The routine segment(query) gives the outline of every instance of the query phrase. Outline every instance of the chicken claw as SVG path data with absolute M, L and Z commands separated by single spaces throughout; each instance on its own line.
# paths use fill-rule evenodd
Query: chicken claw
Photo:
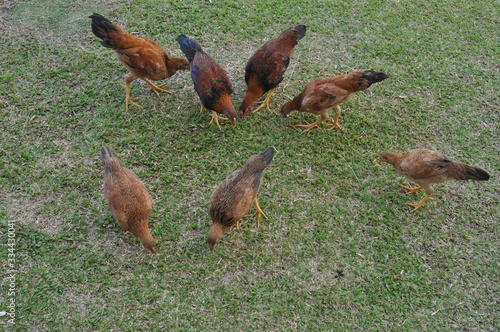
M 269 112 L 272 112 L 269 105 L 269 101 L 274 90 L 275 89 L 270 89 L 272 90 L 269 90 L 265 99 L 261 104 L 254 112 L 256 112 L 260 110 L 265 107 L 266 107 Z
M 421 207 L 423 207 L 426 200 L 432 196 L 433 195 L 427 195 L 418 202 L 404 203 L 406 205 L 410 205 L 408 206 L 414 207 L 414 209 L 410 211 L 411 212 L 409 213 L 414 212 Z
M 125 84 L 126 96 L 126 112 L 128 112 L 128 106 L 131 105 L 135 106 L 139 108 L 141 108 L 143 107 L 138 104 L 134 102 L 140 98 L 131 98 L 130 93 L 130 86 L 127 82 L 127 84 Z
M 267 216 L 260 207 L 260 206 L 258 202 L 256 198 L 254 201 L 255 208 L 256 206 L 256 211 L 252 216 L 252 217 L 257 216 L 258 227 L 260 227 L 260 222 L 261 216 L 268 220 L 269 218 Z
M 316 127 L 318 127 L 319 124 L 324 122 L 324 120 L 322 119 L 320 119 L 316 121 L 315 122 L 310 124 L 307 121 L 305 125 L 295 125 L 295 127 L 298 127 L 305 128 L 305 131 L 304 129 L 303 133 L 307 132 Z
M 217 115 L 217 112 L 213 111 L 211 111 L 211 120 L 209 124 L 216 123 L 220 130 L 221 128 L 221 127 L 218 120 L 228 120 L 227 118 L 223 117 Z
M 166 83 L 163 83 L 159 85 L 156 85 L 147 79 L 145 77 L 143 80 L 151 87 L 147 90 L 150 91 L 152 91 L 156 93 L 157 96 L 159 96 L 159 93 L 157 92 L 161 92 L 171 94 L 171 92 L 160 88 L 166 85 Z
M 407 186 L 399 184 L 401 185 L 398 185 L 408 191 L 407 192 L 406 194 L 412 194 L 417 193 L 419 190 L 424 189 L 421 186 L 417 187 L 412 187 L 411 184 L 407 183 L 409 184 Z

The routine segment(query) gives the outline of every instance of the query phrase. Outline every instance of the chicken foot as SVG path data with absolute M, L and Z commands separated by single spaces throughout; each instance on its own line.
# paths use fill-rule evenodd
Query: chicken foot
M 151 91 L 155 92 L 156 95 L 159 96 L 159 94 L 158 92 L 168 93 L 170 94 L 171 92 L 160 88 L 167 84 L 165 83 L 161 84 L 157 86 L 148 79 L 146 78 L 141 78 L 149 85 L 150 89 L 147 91 Z
M 130 93 L 130 85 L 129 83 L 125 83 L 126 97 L 126 112 L 128 112 L 128 107 L 129 105 L 133 105 L 139 108 L 141 108 L 143 107 L 138 104 L 134 102 L 140 98 L 131 98 Z
M 262 215 L 265 219 L 269 219 L 267 216 L 260 207 L 260 206 L 257 199 L 255 199 L 254 202 L 255 208 L 256 206 L 256 211 L 252 216 L 252 217 L 257 216 L 258 220 L 257 218 L 258 223 L 258 227 L 260 227 L 260 220 Z
M 417 193 L 419 190 L 424 189 L 421 186 L 417 187 L 410 186 L 412 185 L 408 183 L 408 185 L 407 186 L 399 184 L 401 185 L 398 185 L 408 191 L 407 192 L 406 194 L 412 194 Z
M 211 113 L 211 120 L 209 124 L 216 123 L 218 126 L 220 130 L 221 128 L 221 127 L 218 120 L 228 120 L 227 118 L 223 117 L 217 115 L 217 112 L 216 112 L 212 110 Z
M 256 112 L 260 110 L 265 107 L 266 107 L 269 112 L 272 112 L 269 105 L 269 101 L 274 91 L 274 89 L 270 89 L 272 90 L 269 90 L 265 99 L 261 104 L 254 112 Z
M 409 212 L 414 212 L 421 207 L 425 205 L 424 204 L 432 195 L 433 194 L 428 194 L 425 196 L 418 202 L 405 203 L 403 204 L 408 205 L 410 206 L 415 208 Z

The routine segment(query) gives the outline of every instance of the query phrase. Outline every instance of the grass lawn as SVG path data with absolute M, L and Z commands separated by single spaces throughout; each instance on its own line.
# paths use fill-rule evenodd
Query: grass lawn
M 15 234 L 15 261 L 8 261 L 9 245 L 0 250 L 1 273 L 0 311 L 12 312 L 6 305 L 15 299 L 15 325 L 7 314 L 0 318 L 0 329 L 23 331 L 481 331 L 500 331 L 499 306 L 500 132 L 499 91 L 499 6 L 487 0 L 371 1 L 192 1 L 138 0 L 120 1 L 6 0 L 0 6 L 0 237 L 3 245 Z M 157 96 L 147 92 L 147 85 L 137 80 L 130 87 L 144 109 L 133 107 L 125 115 L 123 79 L 126 70 L 91 32 L 89 15 L 98 12 L 137 36 L 151 38 L 163 45 L 171 56 L 183 56 L 175 39 L 181 33 L 195 39 L 226 69 L 234 84 L 233 102 L 237 109 L 245 93 L 244 70 L 247 59 L 265 42 L 295 24 L 306 24 L 308 32 L 295 49 L 285 78 L 275 91 L 270 103 L 275 111 L 313 79 L 369 69 L 385 72 L 390 76 L 343 105 L 340 121 L 346 133 L 316 129 L 304 134 L 295 125 L 317 120 L 317 115 L 292 113 L 286 120 L 264 110 L 237 121 L 236 125 L 208 126 L 209 112 L 199 113 L 199 102 L 187 70 L 165 81 L 172 94 Z M 272 145 L 278 150 L 264 177 L 258 202 L 269 217 L 258 228 L 255 218 L 245 217 L 239 230 L 229 230 L 213 252 L 206 241 L 211 222 L 208 213 L 209 197 L 220 182 L 253 155 Z M 434 186 L 437 192 L 416 214 L 404 203 L 411 200 L 398 185 L 407 182 L 388 164 L 373 164 L 375 157 L 387 151 L 401 152 L 413 148 L 428 148 L 490 172 L 489 182 L 452 181 Z M 156 255 L 151 255 L 132 234 L 124 235 L 105 203 L 102 191 L 104 173 L 100 158 L 101 145 L 109 147 L 125 167 L 132 169 L 146 183 L 154 202 L 149 228 L 158 243 Z

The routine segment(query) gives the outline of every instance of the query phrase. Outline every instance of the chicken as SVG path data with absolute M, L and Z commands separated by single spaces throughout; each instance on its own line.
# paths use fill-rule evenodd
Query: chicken
M 324 123 L 332 129 L 339 128 L 342 132 L 342 128 L 339 123 L 339 119 L 341 111 L 339 105 L 353 97 L 355 92 L 369 88 L 374 83 L 381 81 L 389 77 L 385 73 L 372 71 L 359 71 L 351 73 L 347 75 L 341 75 L 333 77 L 316 79 L 308 83 L 302 92 L 292 100 L 283 104 L 280 110 L 282 117 L 287 117 L 289 113 L 295 110 L 302 112 L 306 112 L 321 115 L 322 118 L 311 124 L 299 125 L 295 126 L 305 128 L 304 132 L 308 131 L 322 123 Z M 327 111 L 331 108 L 336 109 L 336 114 L 331 124 L 327 123 L 329 119 Z
M 263 175 L 264 169 L 270 164 L 273 159 L 275 151 L 273 147 L 269 147 L 261 153 L 250 157 L 244 166 L 230 174 L 216 189 L 212 195 L 210 201 L 210 216 L 213 223 L 208 236 L 208 242 L 212 251 L 224 232 L 233 226 L 238 224 L 242 217 L 246 215 L 254 203 L 256 210 L 255 214 L 258 218 L 258 225 L 260 225 L 260 217 L 268 218 L 262 210 L 259 205 L 256 197 L 259 190 Z
M 138 176 L 128 169 L 121 166 L 118 160 L 113 156 L 108 148 L 104 147 L 101 149 L 102 161 L 105 169 L 104 194 L 113 216 L 127 233 L 130 232 L 137 236 L 145 248 L 155 253 L 154 247 L 156 243 L 151 234 L 148 227 L 148 217 L 152 209 L 152 202 L 148 192 L 145 186 Z
M 282 117 L 287 117 L 289 113 L 295 110 L 302 112 L 307 112 L 320 115 L 322 118 L 311 124 L 299 125 L 295 126 L 305 128 L 304 133 L 317 126 L 321 123 L 325 123 L 331 130 L 337 128 L 342 129 L 339 123 L 341 111 L 339 105 L 353 97 L 355 92 L 367 89 L 374 83 L 381 81 L 389 77 L 385 73 L 372 71 L 360 71 L 328 78 L 323 78 L 314 80 L 308 83 L 302 92 L 292 100 L 285 103 L 280 110 Z M 336 109 L 336 114 L 331 124 L 327 123 L 329 119 L 327 111 L 331 108 Z
M 171 92 L 160 88 L 166 83 L 156 86 L 150 80 L 159 81 L 171 77 L 179 70 L 189 70 L 189 63 L 183 58 L 169 57 L 164 48 L 154 41 L 149 39 L 136 37 L 127 33 L 120 27 L 99 14 L 95 13 L 88 17 L 92 19 L 92 30 L 95 35 L 102 39 L 101 45 L 114 50 L 116 56 L 125 66 L 129 71 L 125 77 L 126 105 L 126 112 L 130 104 L 142 108 L 142 107 L 134 102 L 139 98 L 131 98 L 130 93 L 130 83 L 139 78 L 146 82 L 149 86 L 151 90 L 159 96 L 158 92 L 169 93 Z
M 217 113 L 226 115 L 233 126 L 236 121 L 236 112 L 231 100 L 231 96 L 233 89 L 231 82 L 227 74 L 214 58 L 204 52 L 198 42 L 189 38 L 184 35 L 179 35 L 177 40 L 183 53 L 184 53 L 190 64 L 191 75 L 195 90 L 199 97 L 203 106 L 211 111 L 212 120 L 209 124 L 216 123 L 220 129 L 219 119 L 228 119 L 218 116 Z
M 423 199 L 418 202 L 404 203 L 414 208 L 411 212 L 415 211 L 424 205 L 424 204 L 435 192 L 432 186 L 433 184 L 448 181 L 453 179 L 458 180 L 472 180 L 485 181 L 489 179 L 489 174 L 481 168 L 470 166 L 464 163 L 451 161 L 443 155 L 441 153 L 425 149 L 416 149 L 408 151 L 405 155 L 389 152 L 384 154 L 378 158 L 378 161 L 386 162 L 394 166 L 395 170 L 400 174 L 405 176 L 410 180 L 420 184 L 415 188 L 410 185 L 407 186 L 399 185 L 407 190 L 407 194 L 417 193 L 419 190 L 424 189 L 426 193 Z
M 285 72 L 289 64 L 293 48 L 304 36 L 306 32 L 306 28 L 303 24 L 283 31 L 280 36 L 267 42 L 258 50 L 253 54 L 247 63 L 245 70 L 245 81 L 248 87 L 246 94 L 239 108 L 240 115 L 244 118 L 252 111 L 252 106 L 258 98 L 268 92 L 264 102 L 254 111 L 256 112 L 265 107 L 270 111 L 269 102 L 271 95 L 278 84 L 283 80 Z

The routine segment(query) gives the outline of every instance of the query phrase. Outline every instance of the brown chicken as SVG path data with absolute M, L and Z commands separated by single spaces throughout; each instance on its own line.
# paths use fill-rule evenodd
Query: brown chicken
M 268 92 L 263 104 L 254 111 L 257 112 L 265 106 L 270 112 L 269 101 L 274 90 L 279 83 L 283 80 L 285 72 L 289 64 L 293 49 L 299 40 L 303 38 L 306 32 L 306 28 L 303 24 L 297 26 L 283 31 L 280 36 L 267 42 L 258 50 L 251 57 L 247 63 L 245 70 L 245 81 L 248 87 L 246 94 L 239 108 L 239 112 L 242 117 L 246 117 L 252 110 L 252 105 L 263 95 Z
M 148 227 L 148 217 L 152 209 L 152 202 L 148 192 L 142 181 L 130 170 L 121 166 L 118 160 L 113 156 L 108 148 L 103 147 L 101 151 L 102 159 L 105 169 L 105 173 L 104 194 L 113 216 L 127 233 L 130 232 L 137 236 L 145 248 L 155 253 L 154 247 L 156 243 L 151 234 Z
M 322 118 L 311 124 L 299 125 L 295 126 L 305 128 L 304 132 L 308 131 L 322 123 L 324 123 L 332 129 L 338 128 L 342 131 L 342 127 L 339 124 L 339 119 L 341 112 L 339 105 L 353 97 L 355 92 L 367 89 L 374 83 L 381 81 L 389 77 L 385 73 L 372 71 L 359 71 L 345 75 L 341 75 L 333 77 L 317 79 L 309 82 L 301 93 L 292 100 L 285 103 L 280 110 L 282 117 L 287 117 L 289 113 L 295 110 L 302 112 L 306 112 L 321 115 Z M 331 108 L 336 109 L 336 114 L 332 121 L 332 124 L 327 123 L 329 119 L 327 111 Z
M 212 118 L 210 124 L 216 123 L 220 129 L 219 119 L 227 120 L 226 118 L 218 116 L 217 113 L 226 115 L 233 126 L 236 121 L 236 112 L 231 101 L 231 96 L 233 89 L 230 79 L 225 71 L 214 58 L 204 52 L 198 42 L 189 38 L 184 35 L 179 35 L 177 40 L 190 65 L 191 75 L 195 90 L 199 97 L 203 106 L 211 111 Z
M 175 74 L 179 70 L 189 70 L 189 63 L 183 58 L 179 58 L 169 57 L 164 48 L 154 41 L 149 39 L 136 37 L 127 33 L 120 27 L 99 14 L 95 13 L 88 17 L 92 19 L 92 30 L 95 35 L 102 39 L 101 45 L 114 50 L 116 56 L 125 66 L 129 71 L 125 78 L 126 102 L 126 112 L 129 105 L 134 105 L 140 108 L 143 108 L 135 102 L 138 98 L 131 98 L 130 93 L 130 83 L 139 78 L 146 82 L 149 86 L 151 90 L 159 96 L 158 92 L 171 93 L 161 88 L 165 83 L 157 86 L 150 81 L 152 80 L 156 81 L 168 78 Z
M 237 225 L 241 219 L 247 214 L 253 203 L 257 209 L 254 215 L 257 215 L 259 226 L 261 216 L 268 219 L 260 207 L 256 197 L 258 193 L 262 179 L 264 169 L 270 164 L 273 159 L 275 151 L 273 147 L 269 147 L 261 153 L 250 157 L 244 166 L 230 174 L 216 189 L 212 195 L 210 201 L 210 214 L 212 222 L 212 226 L 208 236 L 208 242 L 212 251 L 224 232 L 233 226 Z
M 400 174 L 405 176 L 410 180 L 419 184 L 419 187 L 414 188 L 410 184 L 407 186 L 399 185 L 408 191 L 407 194 L 417 193 L 419 190 L 424 189 L 426 193 L 423 199 L 418 202 L 404 203 L 415 208 L 410 212 L 413 212 L 422 207 L 428 198 L 436 192 L 431 185 L 455 179 L 456 180 L 475 180 L 484 181 L 489 179 L 489 174 L 482 169 L 459 162 L 453 162 L 440 153 L 425 149 L 415 149 L 408 151 L 405 155 L 389 152 L 384 154 L 378 158 L 378 161 L 386 162 L 394 166 L 395 170 Z

